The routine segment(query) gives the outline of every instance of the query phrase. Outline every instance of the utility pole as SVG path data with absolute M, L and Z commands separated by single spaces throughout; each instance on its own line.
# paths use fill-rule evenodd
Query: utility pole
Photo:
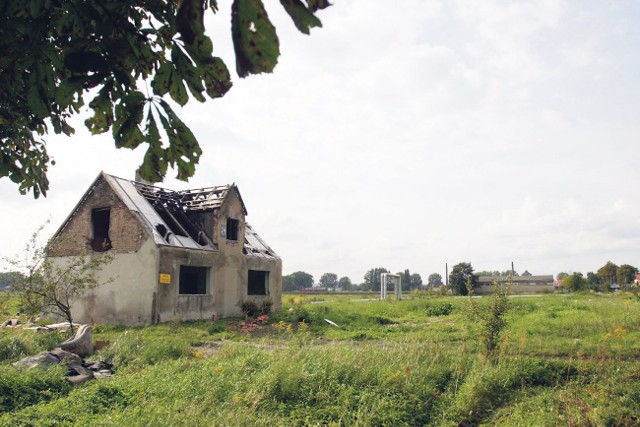
M 448 266 L 448 263 L 445 263 L 445 271 L 446 269 L 445 278 L 445 285 L 447 289 L 449 286 Z

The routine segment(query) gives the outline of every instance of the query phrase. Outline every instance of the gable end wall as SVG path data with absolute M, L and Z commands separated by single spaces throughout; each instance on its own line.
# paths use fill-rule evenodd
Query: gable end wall
M 101 178 L 93 190 L 79 207 L 64 229 L 58 235 L 59 242 L 54 249 L 50 251 L 49 256 L 73 256 L 81 254 L 89 248 L 89 242 L 92 236 L 91 211 L 96 208 L 110 208 L 110 218 L 109 235 L 112 246 L 110 252 L 121 253 L 137 252 L 145 240 L 150 237 L 138 219 L 117 196 L 105 180 Z

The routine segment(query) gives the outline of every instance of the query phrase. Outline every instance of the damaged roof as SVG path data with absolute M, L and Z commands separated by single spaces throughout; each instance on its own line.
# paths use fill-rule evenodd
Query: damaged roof
M 98 183 L 102 177 L 123 202 L 130 211 L 137 213 L 140 220 L 152 235 L 156 244 L 161 245 L 213 251 L 219 250 L 201 227 L 190 218 L 192 214 L 214 211 L 222 206 L 230 193 L 234 192 L 241 204 L 244 215 L 248 214 L 238 189 L 235 184 L 180 191 L 175 191 L 121 178 L 102 172 L 83 197 L 78 205 L 60 228 L 56 235 L 63 230 Z M 258 235 L 249 224 L 245 222 L 245 234 L 243 251 L 245 255 L 269 258 L 278 258 L 275 253 Z

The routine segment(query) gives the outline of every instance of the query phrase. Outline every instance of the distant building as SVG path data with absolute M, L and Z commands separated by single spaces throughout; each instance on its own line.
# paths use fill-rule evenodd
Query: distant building
M 488 293 L 492 292 L 494 282 L 503 285 L 510 281 L 511 285 L 511 293 L 528 293 L 549 292 L 553 292 L 555 289 L 554 285 L 555 283 L 553 275 L 533 275 L 526 270 L 521 276 L 515 276 L 511 277 L 505 276 L 480 276 L 478 282 L 480 283 L 475 293 Z

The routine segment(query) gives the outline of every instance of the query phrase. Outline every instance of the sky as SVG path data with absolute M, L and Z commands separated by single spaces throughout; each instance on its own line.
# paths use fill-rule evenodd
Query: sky
M 205 22 L 214 43 L 214 53 L 222 57 L 232 71 L 234 86 L 225 97 L 202 104 L 193 100 L 178 113 L 194 132 L 204 151 L 194 177 L 187 183 L 168 178 L 161 186 L 177 190 L 236 182 L 248 209 L 248 221 L 283 259 L 283 275 L 305 270 L 317 280 L 328 271 L 360 283 L 368 269 L 381 266 L 393 272 L 408 270 L 425 278 L 461 262 L 470 262 L 476 271 L 511 269 L 539 274 L 595 271 L 609 261 L 640 266 L 640 30 L 640 3 L 634 0 L 404 0 L 392 3 L 379 0 L 335 0 L 330 8 L 317 13 L 324 25 L 307 36 L 298 32 L 277 2 L 264 2 L 279 34 L 282 55 L 274 73 L 239 79 L 235 71 L 229 24 L 230 2 L 220 1 L 220 12 Z M 46 198 L 23 197 L 8 179 L 0 179 L 0 258 L 19 254 L 35 228 L 49 218 L 48 234 L 59 227 L 101 170 L 131 180 L 145 150 L 116 150 L 109 135 L 91 136 L 81 124 L 88 112 L 78 118 L 74 137 L 47 136 L 48 150 L 57 163 L 49 170 L 50 189 Z

